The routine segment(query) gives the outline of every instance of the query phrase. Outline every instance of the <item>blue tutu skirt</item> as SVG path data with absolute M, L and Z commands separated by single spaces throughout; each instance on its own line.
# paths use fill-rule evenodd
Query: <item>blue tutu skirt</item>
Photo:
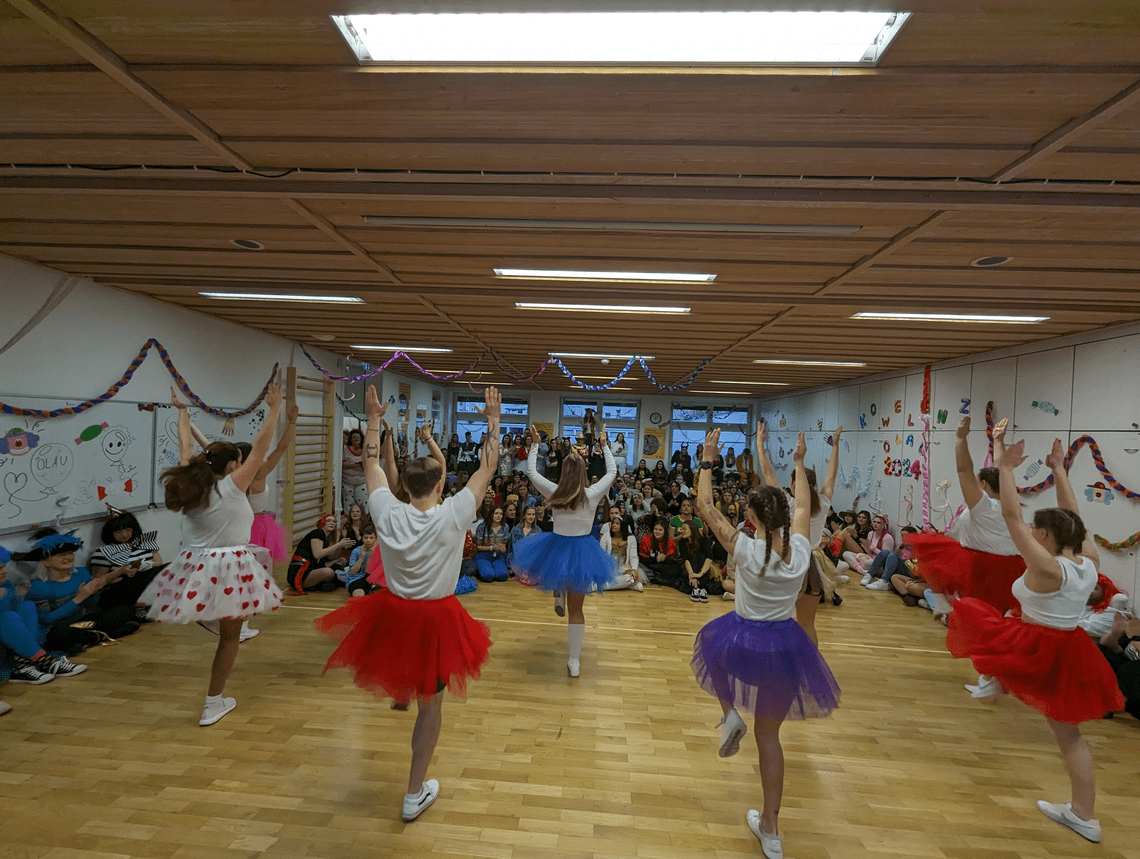
M 798 720 L 828 716 L 838 706 L 840 690 L 830 669 L 816 646 L 795 620 L 757 621 L 746 619 L 732 611 L 708 623 L 697 634 L 691 666 L 701 688 L 720 700 L 731 702 L 737 709 L 754 713 L 756 717 Z
M 541 589 L 551 591 L 566 591 L 583 594 L 603 589 L 616 577 L 613 558 L 602 549 L 597 539 L 588 534 L 574 537 L 542 532 L 516 544 L 514 555 L 514 567 L 522 571 L 530 583 Z

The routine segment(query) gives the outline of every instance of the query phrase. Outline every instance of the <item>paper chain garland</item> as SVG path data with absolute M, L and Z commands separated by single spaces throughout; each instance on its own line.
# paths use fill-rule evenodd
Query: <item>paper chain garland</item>
M 135 372 L 143 363 L 152 347 L 156 348 L 163 363 L 175 382 L 177 388 L 204 412 L 231 420 L 252 413 L 263 401 L 270 385 L 278 375 L 279 365 L 275 362 L 270 378 L 249 408 L 237 411 L 227 411 L 209 406 L 191 390 L 187 382 L 177 370 L 167 350 L 156 339 L 150 338 L 144 345 L 120 379 L 101 395 L 74 406 L 51 410 L 25 409 L 0 402 L 0 414 L 44 418 L 53 418 L 66 415 L 78 415 L 102 403 L 112 400 L 131 380 Z
M 331 381 L 356 382 L 373 377 L 385 370 L 399 358 L 403 357 L 422 374 L 438 381 L 450 381 L 476 369 L 488 353 L 505 376 L 516 382 L 531 382 L 552 365 L 558 367 L 570 380 L 583 389 L 591 391 L 603 391 L 617 385 L 627 374 L 635 363 L 640 364 L 650 382 L 660 390 L 667 392 L 682 390 L 692 385 L 710 362 L 711 358 L 703 359 L 697 367 L 679 383 L 671 385 L 663 385 L 655 379 L 644 358 L 637 356 L 631 357 L 623 368 L 613 380 L 600 385 L 590 385 L 582 381 L 557 357 L 548 357 L 533 374 L 518 377 L 507 370 L 494 350 L 487 350 L 469 367 L 451 374 L 435 374 L 423 367 L 405 352 L 397 351 L 388 359 L 367 373 L 356 376 L 337 376 L 326 370 L 302 344 L 301 350 L 315 368 Z

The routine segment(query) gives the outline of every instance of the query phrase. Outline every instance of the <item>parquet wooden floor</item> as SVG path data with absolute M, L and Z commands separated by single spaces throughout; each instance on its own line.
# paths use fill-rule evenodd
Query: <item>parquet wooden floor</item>
M 284 609 L 258 620 L 262 635 L 243 645 L 230 687 L 239 708 L 210 729 L 196 726 L 215 638 L 196 627 L 148 626 L 130 640 L 84 654 L 88 672 L 38 687 L 6 685 L 2 694 L 14 707 L 0 722 L 0 785 L 4 810 L 0 855 L 6 859 L 246 859 L 250 857 L 490 857 L 494 859 L 663 859 L 759 857 L 761 849 L 744 822 L 745 811 L 759 802 L 756 750 L 749 735 L 736 758 L 716 757 L 718 706 L 696 687 L 688 667 L 694 631 L 732 605 L 718 600 L 697 605 L 675 591 L 615 592 L 587 600 L 587 637 L 580 680 L 565 676 L 565 625 L 553 615 L 550 598 L 512 582 L 482 586 L 463 602 L 493 630 L 492 661 L 466 702 L 447 701 L 440 747 L 431 772 L 443 786 L 438 803 L 413 825 L 399 821 L 413 718 L 377 703 L 353 686 L 346 672 L 320 676 L 330 645 L 310 628 L 313 617 L 343 601 L 343 594 L 291 598 Z M 1040 815 L 1034 800 L 1068 798 L 1066 778 L 1044 719 L 1011 698 L 990 706 L 970 700 L 962 688 L 972 669 L 945 653 L 942 628 L 922 609 L 907 609 L 895 598 L 848 585 L 844 606 L 820 608 L 822 647 L 843 689 L 842 706 L 830 719 L 785 725 L 786 787 L 781 822 L 788 859 L 929 857 L 1005 859 L 1079 857 L 1140 858 L 1140 723 L 1126 716 L 1086 726 L 1097 764 L 1102 844 L 1092 845 Z

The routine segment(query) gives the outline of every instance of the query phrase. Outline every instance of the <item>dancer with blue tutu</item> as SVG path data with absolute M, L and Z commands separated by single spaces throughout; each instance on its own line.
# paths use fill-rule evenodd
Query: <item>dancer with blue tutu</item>
M 788 498 L 778 486 L 765 486 L 749 496 L 744 515 L 756 530 L 754 538 L 737 531 L 716 508 L 711 485 L 711 471 L 719 453 L 719 428 L 707 434 L 698 480 L 698 511 L 736 563 L 736 598 L 733 611 L 705 625 L 695 639 L 692 667 L 699 685 L 719 700 L 723 711 L 720 757 L 735 755 L 747 730 L 739 710 L 748 710 L 754 715 L 763 797 L 763 811 L 749 810 L 746 819 L 768 859 L 782 859 L 783 854 L 777 819 L 783 792 L 784 760 L 778 732 L 784 720 L 826 717 L 838 706 L 840 690 L 820 651 L 793 617 L 810 559 L 811 497 L 807 492 L 796 495 L 794 515 L 789 514 Z M 794 454 L 796 486 L 808 486 L 804 460 L 807 445 L 802 431 Z
M 604 476 L 592 486 L 587 486 L 587 462 L 574 447 L 565 454 L 559 481 L 556 485 L 537 471 L 537 456 L 541 438 L 536 428 L 532 426 L 527 468 L 528 476 L 553 512 L 553 532 L 540 532 L 516 547 L 515 564 L 538 588 L 555 592 L 555 610 L 561 616 L 568 606 L 568 674 L 578 678 L 580 671 L 580 657 L 585 628 L 583 605 L 586 593 L 604 590 L 616 575 L 612 558 L 591 534 L 597 503 L 609 490 L 616 476 L 616 466 L 603 424 L 600 441 L 606 469 Z

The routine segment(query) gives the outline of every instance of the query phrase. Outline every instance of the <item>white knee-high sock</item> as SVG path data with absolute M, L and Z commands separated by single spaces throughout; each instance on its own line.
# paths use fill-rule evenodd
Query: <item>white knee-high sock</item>
M 584 639 L 585 624 L 568 624 L 569 659 L 576 660 L 580 659 L 580 655 Z

